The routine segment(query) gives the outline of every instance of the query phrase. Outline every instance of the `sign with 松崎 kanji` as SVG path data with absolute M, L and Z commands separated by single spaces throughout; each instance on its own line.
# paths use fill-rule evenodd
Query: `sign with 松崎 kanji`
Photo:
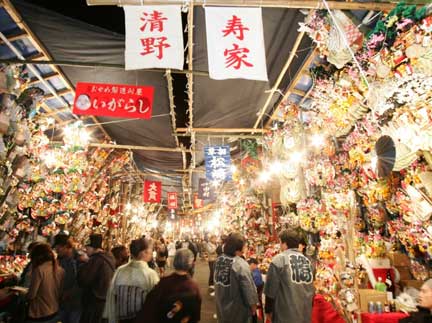
M 161 182 L 157 181 L 145 181 L 144 184 L 144 202 L 147 203 L 160 203 L 161 201 L 161 189 L 162 187 Z
M 169 68 L 182 70 L 184 61 L 183 34 L 183 30 L 181 16 L 181 7 L 176 5 L 165 5 L 161 6 L 124 6 L 125 15 L 126 37 L 125 60 L 125 70 L 131 70 L 149 68 Z
M 218 80 L 239 78 L 266 81 L 268 80 L 267 73 L 261 8 L 247 8 L 229 7 L 225 8 L 217 7 L 205 7 L 206 23 L 207 47 L 210 78 Z
M 205 158 L 206 174 L 206 178 L 211 181 L 227 181 L 231 180 L 231 168 L 230 145 L 223 145 L 221 146 L 207 146 L 204 148 Z
M 73 113 L 79 115 L 89 115 L 128 118 L 150 119 L 152 115 L 152 109 L 154 93 L 154 87 L 146 86 L 139 86 L 120 84 L 110 84 L 94 83 L 78 82 L 76 86 L 76 91 L 73 109 Z

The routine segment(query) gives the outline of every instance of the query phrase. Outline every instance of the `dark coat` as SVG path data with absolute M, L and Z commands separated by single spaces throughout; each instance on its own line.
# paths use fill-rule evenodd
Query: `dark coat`
M 88 262 L 80 267 L 78 273 L 78 283 L 83 290 L 83 297 L 86 304 L 93 301 L 105 301 L 108 289 L 115 270 L 115 259 L 111 254 L 100 252 L 91 256 Z
M 432 318 L 431 311 L 427 309 L 421 308 L 420 307 L 418 312 L 411 313 L 411 315 L 407 318 L 405 318 L 399 321 L 401 323 L 432 323 Z
M 82 300 L 83 313 L 80 322 L 83 323 L 96 323 L 101 322 L 107 293 L 115 270 L 115 260 L 112 255 L 104 252 L 100 252 L 91 256 L 88 262 L 80 267 L 78 273 L 78 283 L 82 290 L 83 295 Z
M 199 288 L 196 282 L 187 275 L 179 275 L 174 273 L 166 277 L 163 277 L 151 292 L 147 295 L 144 306 L 135 319 L 133 323 L 182 323 L 180 322 L 196 323 L 200 321 L 201 304 L 202 300 Z

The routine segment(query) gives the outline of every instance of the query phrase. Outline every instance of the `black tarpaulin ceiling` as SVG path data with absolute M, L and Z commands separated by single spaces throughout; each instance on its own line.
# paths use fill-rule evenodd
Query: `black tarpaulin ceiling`
M 194 75 L 193 102 L 194 127 L 235 128 L 252 128 L 257 119 L 257 114 L 262 108 L 269 94 L 268 90 L 272 88 L 291 51 L 297 35 L 298 23 L 305 17 L 299 10 L 291 9 L 263 8 L 263 21 L 269 82 L 261 82 L 245 80 L 228 80 L 220 81 L 212 80 L 207 76 Z M 50 53 L 55 61 L 67 61 L 89 63 L 124 64 L 124 35 L 112 32 L 22 1 L 12 1 L 24 20 Z M 164 71 L 156 72 L 143 70 L 137 71 L 125 71 L 120 68 L 60 66 L 73 85 L 80 81 L 147 85 L 155 87 L 155 98 L 153 110 L 154 119 L 148 120 L 138 120 L 102 125 L 117 144 L 168 147 L 176 147 L 176 142 L 172 132 L 167 83 Z M 135 150 L 135 160 L 140 168 L 166 172 L 183 168 L 182 154 L 177 152 L 142 151 Z M 194 17 L 194 70 L 208 72 L 204 9 L 195 6 Z M 279 88 L 283 91 L 288 85 L 309 52 L 311 45 L 310 39 L 304 37 L 294 59 Z M 202 148 L 207 142 L 215 143 L 221 140 L 207 140 L 201 136 L 201 141 L 197 145 L 197 164 L 202 164 Z M 185 113 L 187 102 L 176 100 L 178 120 L 187 120 Z M 267 114 L 272 111 L 280 96 L 276 92 L 267 110 Z M 174 86 L 178 92 L 186 91 L 185 85 L 174 79 Z M 98 117 L 98 121 L 102 123 L 113 121 L 113 119 Z M 268 115 L 264 115 L 263 122 L 268 119 Z M 119 19 L 125 20 L 122 15 Z

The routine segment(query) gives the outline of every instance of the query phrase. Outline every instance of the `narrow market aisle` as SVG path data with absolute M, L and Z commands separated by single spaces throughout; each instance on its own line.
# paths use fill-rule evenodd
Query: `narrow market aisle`
M 209 296 L 208 285 L 208 278 L 209 272 L 208 263 L 202 259 L 198 259 L 196 265 L 196 269 L 195 273 L 194 278 L 199 284 L 202 296 L 202 300 L 201 319 L 200 323 L 214 323 L 218 321 L 213 318 L 213 316 L 216 313 L 214 297 Z

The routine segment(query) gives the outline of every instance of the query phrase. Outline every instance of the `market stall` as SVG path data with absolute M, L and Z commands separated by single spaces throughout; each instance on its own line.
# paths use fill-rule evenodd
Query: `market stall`
M 415 308 L 416 289 L 430 276 L 432 248 L 432 135 L 430 131 L 432 119 L 432 6 L 385 3 L 329 2 L 257 1 L 248 9 L 243 2 L 230 2 L 231 8 L 220 2 L 173 1 L 172 6 L 140 6 L 140 2 L 88 1 L 90 5 L 125 5 L 121 13 L 126 35 L 101 29 L 73 19 L 23 1 L 6 1 L 1 9 L 0 42 L 0 249 L 0 274 L 15 274 L 26 264 L 26 246 L 33 240 L 51 240 L 60 232 L 70 233 L 80 247 L 91 233 L 103 233 L 105 248 L 125 243 L 138 236 L 183 238 L 201 238 L 238 231 L 248 237 L 248 257 L 257 258 L 264 273 L 279 250 L 278 231 L 293 227 L 304 236 L 305 254 L 314 262 L 316 291 L 314 322 L 323 322 L 322 312 L 334 317 L 334 321 L 395 322 Z M 60 27 L 71 39 L 63 45 L 63 35 L 56 32 Z M 213 48 L 214 44 L 223 44 L 223 51 Z

